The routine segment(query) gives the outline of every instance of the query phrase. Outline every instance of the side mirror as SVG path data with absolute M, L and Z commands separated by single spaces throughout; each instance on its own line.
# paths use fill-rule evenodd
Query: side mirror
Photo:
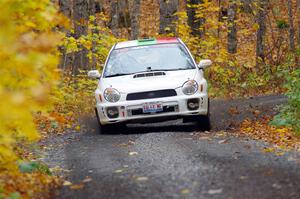
M 200 61 L 198 66 L 200 69 L 204 69 L 212 65 L 212 61 L 208 59 L 205 59 Z
M 100 79 L 101 76 L 98 70 L 92 70 L 88 72 L 88 77 L 92 79 Z

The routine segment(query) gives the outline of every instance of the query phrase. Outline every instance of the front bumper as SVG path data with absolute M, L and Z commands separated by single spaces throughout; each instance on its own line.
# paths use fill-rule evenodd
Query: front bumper
M 186 95 L 170 97 L 153 99 L 148 99 L 132 101 L 123 101 L 115 103 L 99 103 L 95 106 L 99 116 L 100 123 L 104 125 L 106 124 L 128 122 L 135 122 L 139 123 L 144 120 L 151 119 L 155 119 L 159 120 L 161 118 L 179 118 L 187 116 L 196 115 L 207 115 L 208 111 L 208 95 L 203 93 L 195 94 L 196 95 L 186 96 Z M 162 103 L 163 107 L 163 111 L 158 113 L 143 113 L 142 109 L 144 103 L 150 103 L 152 102 L 158 102 Z M 189 110 L 187 103 L 189 99 L 199 99 L 199 108 L 195 110 Z M 116 107 L 119 113 L 118 117 L 114 118 L 109 118 L 107 114 L 107 107 Z

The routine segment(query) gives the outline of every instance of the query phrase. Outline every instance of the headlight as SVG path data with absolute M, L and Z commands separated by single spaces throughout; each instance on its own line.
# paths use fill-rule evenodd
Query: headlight
M 196 81 L 192 80 L 188 80 L 190 81 L 185 82 L 182 87 L 182 92 L 186 95 L 192 95 L 196 93 L 198 89 L 198 85 Z
M 106 88 L 108 89 L 105 89 L 104 93 L 104 97 L 108 102 L 112 102 L 113 103 L 119 101 L 121 96 L 119 92 L 115 89 L 111 88 Z

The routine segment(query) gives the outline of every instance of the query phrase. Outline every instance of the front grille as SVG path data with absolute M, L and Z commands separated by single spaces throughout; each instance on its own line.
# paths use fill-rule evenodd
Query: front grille
M 178 110 L 178 105 L 174 105 L 176 106 L 164 106 L 162 111 L 155 113 L 144 113 L 142 108 L 135 109 L 129 110 L 128 109 L 128 114 L 129 116 L 144 115 L 148 115 L 155 114 L 164 113 L 177 112 Z
M 149 92 L 131 93 L 127 95 L 126 100 L 130 101 L 135 100 L 148 99 L 161 98 L 166 97 L 177 96 L 177 94 L 175 90 L 173 89 L 167 89 L 167 90 L 149 91 Z

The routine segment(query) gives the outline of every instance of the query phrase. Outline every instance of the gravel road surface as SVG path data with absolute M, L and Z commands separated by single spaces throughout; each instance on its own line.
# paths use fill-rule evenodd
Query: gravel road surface
M 99 135 L 95 118 L 88 117 L 83 119 L 85 132 L 75 132 L 60 136 L 52 137 L 44 143 L 52 148 L 46 152 L 46 161 L 53 166 L 58 165 L 64 169 L 63 173 L 73 186 L 64 186 L 55 198 L 101 198 L 105 199 L 114 198 L 128 199 L 141 198 L 239 198 L 300 198 L 300 155 L 294 151 L 279 156 L 273 153 L 265 153 L 261 150 L 269 145 L 265 143 L 245 138 L 240 138 L 230 135 L 230 130 L 246 118 L 255 118 L 253 111 L 259 110 L 261 114 L 273 114 L 277 111 L 273 108 L 287 100 L 282 96 L 265 96 L 242 100 L 233 100 L 229 101 L 219 100 L 211 101 L 211 115 L 213 128 L 212 132 L 198 132 L 196 127 L 192 124 L 182 124 L 180 120 L 144 125 L 131 125 L 126 129 L 121 129 L 110 135 Z

